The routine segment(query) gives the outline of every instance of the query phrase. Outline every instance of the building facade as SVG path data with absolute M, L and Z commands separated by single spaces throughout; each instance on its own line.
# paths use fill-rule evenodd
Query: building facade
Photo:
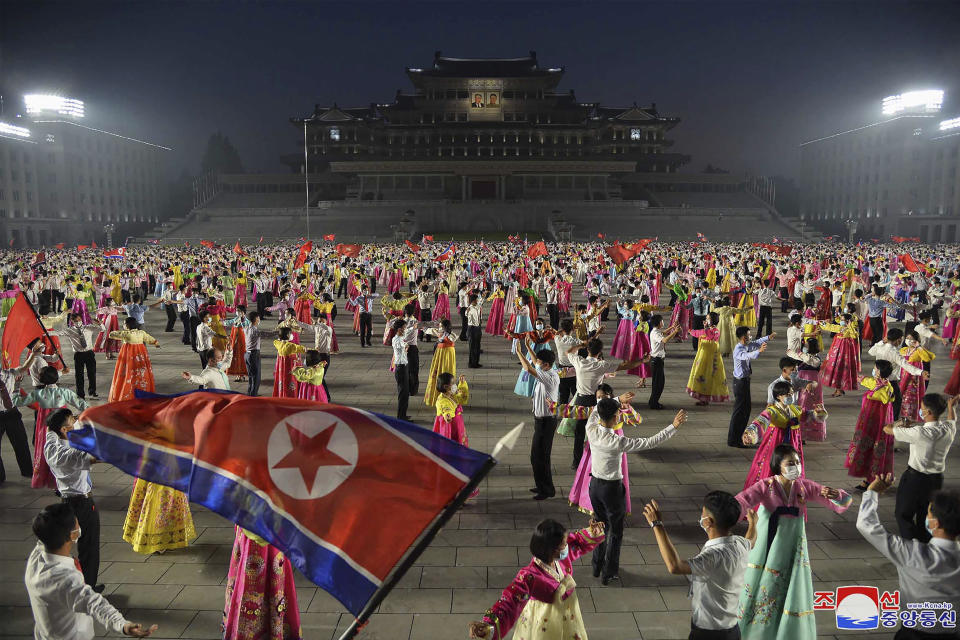
M 165 176 L 164 164 L 168 148 L 89 126 L 82 121 L 83 116 L 50 109 L 29 110 L 29 102 L 26 116 L 0 123 L 0 246 L 31 247 L 46 245 L 84 243 L 103 238 L 105 225 L 113 224 L 116 237 L 157 222 L 163 197 L 161 191 Z
M 600 200 L 625 198 L 620 177 L 636 173 L 673 173 L 690 158 L 671 151 L 672 143 L 666 136 L 680 119 L 659 115 L 655 105 L 618 108 L 578 101 L 573 91 L 557 91 L 565 70 L 540 66 L 535 53 L 516 59 L 467 59 L 444 57 L 437 51 L 431 68 L 406 68 L 412 91 L 398 91 L 393 102 L 358 108 L 318 105 L 308 117 L 291 119 L 304 138 L 306 151 L 283 158 L 295 173 L 326 174 L 331 178 L 319 186 L 315 199 L 398 200 L 406 199 L 477 200 L 563 199 Z
M 865 239 L 887 240 L 891 235 L 919 237 L 926 242 L 960 242 L 960 121 L 943 119 L 940 110 L 943 92 L 915 92 L 940 94 L 894 110 L 886 107 L 895 95 L 884 102 L 887 117 L 875 123 L 801 144 L 801 218 L 826 232 Z

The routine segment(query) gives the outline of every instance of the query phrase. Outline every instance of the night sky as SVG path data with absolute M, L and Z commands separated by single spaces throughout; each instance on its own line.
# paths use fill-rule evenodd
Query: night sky
M 943 118 L 960 116 L 960 2 L 838 2 L 674 3 L 446 2 L 178 3 L 26 2 L 0 0 L 0 91 L 5 97 L 5 121 L 20 107 L 11 105 L 23 92 L 59 92 L 86 101 L 88 124 L 172 147 L 171 170 L 196 172 L 207 136 L 218 129 L 234 140 L 248 171 L 283 172 L 278 156 L 297 151 L 298 132 L 287 118 L 307 114 L 315 103 L 355 106 L 392 101 L 397 89 L 410 90 L 403 67 L 429 67 L 435 49 L 456 57 L 518 57 L 536 49 L 541 66 L 567 67 L 560 90 L 574 89 L 579 100 L 618 106 L 656 102 L 661 114 L 680 117 L 674 149 L 694 156 L 686 170 L 700 171 L 708 162 L 734 171 L 797 176 L 799 142 L 879 120 L 881 97 L 915 88 L 943 88 L 947 93 Z

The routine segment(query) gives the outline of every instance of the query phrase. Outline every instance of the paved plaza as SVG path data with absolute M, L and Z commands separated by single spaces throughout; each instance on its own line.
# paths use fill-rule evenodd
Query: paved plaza
M 506 339 L 483 337 L 482 369 L 466 369 L 466 342 L 457 343 L 459 372 L 468 375 L 471 403 L 464 409 L 471 448 L 489 452 L 502 434 L 522 420 L 531 426 L 512 453 L 506 456 L 483 483 L 478 499 L 471 500 L 451 521 L 380 607 L 360 637 L 372 640 L 446 640 L 467 637 L 467 622 L 478 619 L 530 557 L 528 541 L 536 523 L 547 516 L 575 528 L 587 524 L 587 517 L 567 505 L 566 495 L 574 475 L 570 469 L 572 438 L 556 437 L 552 454 L 558 497 L 534 502 L 528 489 L 533 486 L 528 450 L 532 428 L 530 400 L 512 393 L 519 368 Z M 632 501 L 621 558 L 621 583 L 604 587 L 581 559 L 574 575 L 589 637 L 606 640 L 687 638 L 690 617 L 686 578 L 669 574 L 641 512 L 644 501 L 657 498 L 663 510 L 663 520 L 682 557 L 692 557 L 706 538 L 698 525 L 701 499 L 710 489 L 741 490 L 753 452 L 724 446 L 731 403 L 700 408 L 683 392 L 693 354 L 690 342 L 669 345 L 663 412 L 646 411 L 647 390 L 639 390 L 635 403 L 645 421 L 639 428 L 630 428 L 626 435 L 651 435 L 670 422 L 677 407 L 689 411 L 689 421 L 661 448 L 629 456 Z M 120 535 L 134 479 L 107 465 L 95 466 L 94 494 L 101 513 L 102 540 L 100 579 L 107 585 L 105 594 L 132 621 L 161 625 L 155 637 L 218 639 L 234 525 L 201 507 L 193 507 L 198 538 L 188 548 L 146 557 L 133 552 Z M 29 522 L 43 506 L 57 499 L 48 491 L 29 488 L 29 479 L 20 478 L 8 442 L 1 446 L 9 480 L 0 487 L 0 636 L 32 637 L 32 618 L 23 582 L 25 559 L 35 543 Z M 896 570 L 860 537 L 855 527 L 859 498 L 843 516 L 813 505 L 806 525 L 815 589 L 833 590 L 842 584 L 876 585 L 882 589 L 896 589 Z M 396 407 L 389 349 L 378 344 L 383 322 L 374 322 L 374 347 L 363 349 L 351 334 L 349 314 L 341 313 L 336 325 L 342 353 L 334 357 L 328 381 L 334 402 L 395 416 Z M 849 491 L 858 481 L 847 476 L 842 464 L 860 405 L 860 393 L 849 393 L 841 399 L 826 398 L 829 442 L 805 445 L 808 477 Z M 149 348 L 159 393 L 186 391 L 190 385 L 180 378 L 181 370 L 199 371 L 199 359 L 179 342 L 179 333 L 162 333 L 163 313 L 158 309 L 146 314 L 148 332 L 160 339 L 162 349 Z M 304 637 L 310 640 L 337 639 L 352 619 L 335 599 L 298 575 L 298 597 Z M 754 414 L 762 409 L 766 385 L 778 375 L 777 361 L 785 346 L 785 315 L 775 315 L 778 336 L 754 366 Z M 930 388 L 941 391 L 953 365 L 939 345 Z M 422 396 L 411 398 L 410 416 L 429 429 L 436 413 L 424 405 Z M 833 611 L 815 614 L 821 639 L 837 635 Z M 106 398 L 113 364 L 100 356 L 97 387 Z M 894 491 L 881 497 L 880 515 L 889 530 L 896 530 L 892 514 Z M 273 346 L 264 343 L 265 394 L 272 390 Z M 619 394 L 633 388 L 637 378 L 621 374 L 609 381 Z M 431 346 L 421 344 L 421 381 L 428 376 Z M 948 464 L 947 486 L 957 485 L 957 464 Z M 896 456 L 897 474 L 906 468 L 906 446 Z M 617 326 L 611 318 L 605 336 L 609 339 Z M 877 640 L 892 638 L 892 633 L 870 633 Z M 24 422 L 32 422 L 33 412 L 24 409 Z M 865 358 L 864 370 L 869 373 L 872 360 Z

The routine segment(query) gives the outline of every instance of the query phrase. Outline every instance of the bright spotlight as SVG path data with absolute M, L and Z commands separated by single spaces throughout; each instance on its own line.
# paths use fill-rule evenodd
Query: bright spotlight
M 960 128 L 960 117 L 950 119 L 946 120 L 940 122 L 939 127 L 940 131 L 946 131 L 955 129 Z
M 882 100 L 882 114 L 887 115 L 895 115 L 908 110 L 926 113 L 934 113 L 939 111 L 942 105 L 944 92 L 940 90 L 920 90 L 887 97 Z
M 0 135 L 8 135 L 26 138 L 30 137 L 30 131 L 24 127 L 20 127 L 1 122 L 0 123 Z
M 51 112 L 62 115 L 80 118 L 85 116 L 84 104 L 81 100 L 46 94 L 29 94 L 24 96 L 24 99 L 28 115 L 39 115 L 45 112 Z

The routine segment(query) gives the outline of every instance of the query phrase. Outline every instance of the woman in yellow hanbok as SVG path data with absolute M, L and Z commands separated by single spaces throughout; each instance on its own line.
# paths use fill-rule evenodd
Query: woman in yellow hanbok
M 434 406 L 440 393 L 436 383 L 442 374 L 449 374 L 456 378 L 456 362 L 455 343 L 456 337 L 452 333 L 450 320 L 442 320 L 439 328 L 430 328 L 424 332 L 437 337 L 437 343 L 431 364 L 424 401 L 427 406 Z
M 730 306 L 730 299 L 725 296 L 714 310 L 719 316 L 718 328 L 720 332 L 719 347 L 720 356 L 726 356 L 731 354 L 736 343 L 735 333 L 736 329 L 734 318 L 742 314 L 743 310 Z
M 741 312 L 737 322 L 737 326 L 756 327 L 757 323 L 755 306 L 754 301 L 753 287 L 745 281 L 743 288 L 743 292 L 741 296 L 737 307 Z
M 724 366 L 719 351 L 720 330 L 715 326 L 721 321 L 718 312 L 710 312 L 705 320 L 703 329 L 691 330 L 690 335 L 698 339 L 698 349 L 689 376 L 686 390 L 690 396 L 696 399 L 698 406 L 705 406 L 711 402 L 721 402 L 729 399 Z
M 111 291 L 110 295 L 111 297 L 117 305 L 123 304 L 121 279 L 120 274 L 115 272 L 114 274 L 110 276 L 111 282 Z
M 132 545 L 134 551 L 141 554 L 162 553 L 167 550 L 185 547 L 196 537 L 196 533 L 187 497 L 184 493 L 163 485 L 145 481 L 138 478 L 133 489 L 123 530 L 123 539 Z

